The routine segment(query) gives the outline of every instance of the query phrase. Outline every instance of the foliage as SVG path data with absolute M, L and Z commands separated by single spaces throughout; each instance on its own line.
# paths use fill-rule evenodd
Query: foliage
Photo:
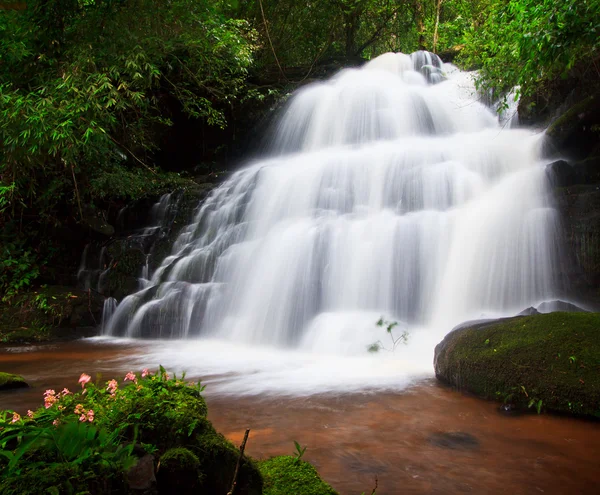
M 372 353 L 378 352 L 380 350 L 386 350 L 392 352 L 394 352 L 397 346 L 401 343 L 407 346 L 408 342 L 409 334 L 408 330 L 404 330 L 398 337 L 395 337 L 393 331 L 399 324 L 398 322 L 385 321 L 383 317 L 381 317 L 376 324 L 379 327 L 385 327 L 386 332 L 389 336 L 393 346 L 389 349 L 379 340 L 368 346 L 367 350 Z
M 0 249 L 2 253 L 2 259 L 0 262 L 0 294 L 2 297 L 2 301 L 6 301 L 28 286 L 37 278 L 40 273 L 40 269 L 38 257 L 29 249 L 25 249 L 21 238 L 14 241 L 0 244 Z
M 530 0 L 497 0 L 490 4 L 487 19 L 479 26 L 473 26 L 467 34 L 464 55 L 464 63 L 481 67 L 479 82 L 481 88 L 500 94 L 520 84 L 525 95 L 532 93 L 538 85 L 555 78 L 564 77 L 581 63 L 585 64 L 583 70 L 591 77 L 597 77 L 592 61 L 597 59 L 600 42 L 600 3 L 595 0 L 568 0 L 561 2 Z
M 72 484 L 77 473 L 96 472 L 100 475 L 117 480 L 119 484 L 124 472 L 134 463 L 133 448 L 137 442 L 148 441 L 148 450 L 155 451 L 156 446 L 185 441 L 195 432 L 195 426 L 206 417 L 206 406 L 200 394 L 204 387 L 199 383 L 185 383 L 182 378 L 170 378 L 162 366 L 156 375 L 144 370 L 140 377 L 129 372 L 121 384 L 114 380 L 107 381 L 105 385 L 93 384 L 89 375 L 82 374 L 80 381 L 82 392 L 74 393 L 66 389 L 58 393 L 48 389 L 44 394 L 45 406 L 22 417 L 13 411 L 4 411 L 0 417 L 0 451 L 0 473 L 6 482 L 0 486 L 0 493 L 14 493 L 10 487 L 31 483 L 40 488 L 40 484 L 49 489 L 56 486 L 60 493 L 68 492 L 67 484 Z M 48 479 L 54 479 L 46 472 L 58 468 L 72 473 L 56 485 L 45 485 L 37 472 L 48 474 Z M 99 481 L 88 480 L 77 487 L 81 489 Z
M 157 3 L 149 0 L 99 1 L 58 0 L 30 0 L 24 10 L 0 10 L 0 202 L 0 210 L 9 226 L 21 236 L 31 239 L 41 229 L 34 223 L 57 224 L 66 221 L 65 204 L 81 217 L 82 205 L 114 195 L 125 198 L 133 198 L 182 183 L 178 177 L 162 174 L 152 165 L 157 139 L 171 123 L 169 116 L 172 108 L 180 108 L 184 115 L 221 127 L 226 125 L 224 111 L 242 94 L 254 47 L 254 35 L 246 21 L 224 17 L 219 2 L 184 0 Z M 17 290 L 36 275 L 32 270 L 1 281 L 0 290 Z M 28 261 L 13 258 L 9 262 L 28 271 Z
M 300 65 L 312 68 L 320 61 L 342 57 L 351 59 L 355 57 L 371 58 L 387 51 L 401 51 L 409 53 L 418 49 L 435 49 L 440 52 L 464 42 L 464 33 L 478 21 L 488 0 L 446 0 L 442 2 L 425 2 L 420 0 L 334 0 L 299 2 L 288 0 L 251 0 L 246 2 L 236 2 L 236 7 L 229 10 L 231 14 L 245 17 L 260 34 L 261 47 L 257 57 L 257 67 L 281 65 L 285 74 L 297 74 L 288 70 Z M 439 3 L 438 40 L 433 42 Z

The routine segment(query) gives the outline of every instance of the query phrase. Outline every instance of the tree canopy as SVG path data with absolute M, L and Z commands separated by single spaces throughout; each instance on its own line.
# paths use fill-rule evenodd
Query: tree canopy
M 0 213 L 3 223 L 1 243 L 5 260 L 4 271 L 13 269 L 48 226 L 82 221 L 85 208 L 116 197 L 126 200 L 178 186 L 182 180 L 178 175 L 161 171 L 157 153 L 177 114 L 220 130 L 231 124 L 235 109 L 274 91 L 286 93 L 311 75 L 317 66 L 332 60 L 351 65 L 389 51 L 431 50 L 466 67 L 479 68 L 479 85 L 500 95 L 518 84 L 526 94 L 554 79 L 575 74 L 581 79 L 599 80 L 600 0 L 357 0 L 162 0 L 0 0 Z M 207 147 L 221 147 L 209 137 L 192 136 Z M 7 284 L 0 273 L 0 291 Z

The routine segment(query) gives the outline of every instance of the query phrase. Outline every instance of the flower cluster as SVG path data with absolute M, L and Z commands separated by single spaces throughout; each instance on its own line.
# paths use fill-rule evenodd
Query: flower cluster
M 62 392 L 56 393 L 53 389 L 49 389 L 44 392 L 44 405 L 47 410 L 51 407 L 63 397 L 69 395 L 73 394 L 65 387 Z M 28 411 L 28 416 L 33 418 L 33 413 L 30 415 L 29 413 L 32 411 Z M 60 410 L 60 405 L 59 408 Z
M 138 382 L 136 375 L 132 372 L 131 371 L 127 373 L 124 379 L 124 381 L 131 381 L 137 384 L 137 380 Z
M 118 382 L 114 379 L 112 380 L 111 380 L 107 383 L 107 387 L 106 389 L 110 394 L 113 398 L 116 394 L 116 392 L 118 388 Z
M 93 409 L 86 410 L 83 406 L 82 404 L 77 404 L 74 410 L 74 414 L 79 415 L 79 421 L 82 422 L 86 421 L 91 422 L 95 421 L 94 420 L 94 413 Z

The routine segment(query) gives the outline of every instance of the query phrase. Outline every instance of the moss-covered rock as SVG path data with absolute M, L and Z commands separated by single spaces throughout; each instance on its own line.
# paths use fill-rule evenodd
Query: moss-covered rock
M 555 412 L 600 418 L 600 313 L 551 313 L 530 316 L 510 318 L 462 326 L 448 334 L 436 348 L 434 360 L 436 375 L 441 381 L 484 398 L 502 400 L 520 407 L 533 407 Z
M 24 378 L 18 375 L 11 374 L 3 372 L 0 372 L 0 391 L 5 390 L 21 388 L 27 388 L 28 386 Z
M 264 479 L 264 495 L 335 495 L 338 493 L 320 478 L 314 467 L 308 463 L 291 456 L 280 456 L 259 462 L 259 467 Z
M 231 488 L 236 466 L 239 456 L 239 449 L 235 446 L 221 434 L 216 431 L 208 420 L 197 423 L 194 445 L 190 449 L 197 455 L 202 467 L 202 471 L 205 475 L 203 480 L 201 493 L 228 493 Z M 259 495 L 263 493 L 263 480 L 256 463 L 244 455 L 241 461 L 238 473 L 235 491 L 236 495 Z
M 163 493 L 171 492 L 181 494 L 198 494 L 199 490 L 204 477 L 198 457 L 188 449 L 180 447 L 171 449 L 164 453 L 160 458 L 159 466 L 157 474 L 157 479 L 159 491 Z
M 35 469 L 0 477 L 0 495 L 48 494 L 53 495 L 72 494 L 124 494 L 128 493 L 123 473 L 99 463 L 93 470 L 87 469 L 76 463 L 52 463 L 46 465 L 42 465 Z

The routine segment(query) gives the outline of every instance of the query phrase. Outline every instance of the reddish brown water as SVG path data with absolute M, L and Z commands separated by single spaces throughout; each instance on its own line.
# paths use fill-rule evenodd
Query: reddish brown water
M 489 494 L 590 494 L 600 492 L 600 424 L 546 415 L 508 417 L 498 413 L 497 405 L 460 394 L 428 380 L 403 393 L 352 394 L 303 398 L 252 397 L 236 398 L 207 395 L 210 417 L 217 429 L 236 443 L 240 442 L 246 427 L 252 428 L 246 451 L 257 458 L 294 453 L 294 439 L 307 446 L 305 458 L 316 466 L 322 476 L 342 494 L 372 493 L 375 477 L 379 480 L 377 494 L 441 494 L 464 493 Z M 0 370 L 23 374 L 34 387 L 30 389 L 1 394 L 0 407 L 22 411 L 39 406 L 44 388 L 75 387 L 80 372 L 101 373 L 107 379 L 129 370 L 127 360 L 138 352 L 133 344 L 118 346 L 73 342 L 32 348 L 27 352 L 14 352 L 6 348 L 0 350 Z M 450 432 L 470 433 L 472 443 L 455 445 L 454 450 L 434 441 L 436 435 Z

